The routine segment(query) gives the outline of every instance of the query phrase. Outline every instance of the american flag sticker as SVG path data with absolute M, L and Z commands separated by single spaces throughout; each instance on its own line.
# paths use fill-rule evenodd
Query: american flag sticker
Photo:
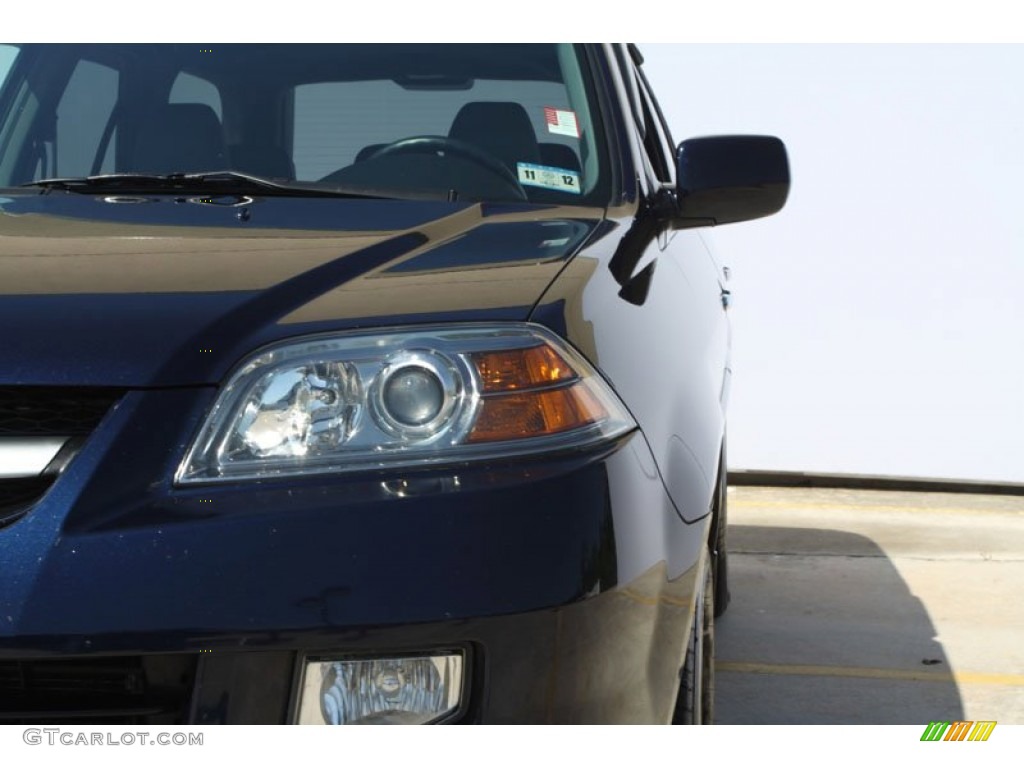
M 570 110 L 562 110 L 551 107 L 544 108 L 546 126 L 549 133 L 570 136 L 578 139 L 580 136 L 575 112 Z

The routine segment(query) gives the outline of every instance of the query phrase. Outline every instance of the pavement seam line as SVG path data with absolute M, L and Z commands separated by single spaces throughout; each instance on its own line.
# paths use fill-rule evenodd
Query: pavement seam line
M 970 556 L 961 555 L 957 556 L 928 557 L 909 554 L 887 554 L 819 552 L 770 551 L 737 549 L 731 548 L 729 553 L 736 555 L 810 558 L 814 557 L 866 559 L 905 560 L 910 560 L 932 562 L 975 562 L 998 563 L 1024 563 L 1024 558 L 1014 557 L 1004 557 L 981 554 Z
M 715 672 L 726 672 L 791 676 L 839 677 L 867 679 L 880 679 L 965 684 L 1016 687 L 1024 687 L 1024 675 L 971 672 L 932 672 L 892 669 L 819 665 L 798 665 L 727 661 L 715 661 Z
M 883 513 L 895 512 L 957 514 L 977 516 L 981 515 L 992 516 L 1017 516 L 1024 514 L 1024 510 L 989 510 L 960 507 L 932 507 L 889 505 L 847 505 L 831 503 L 824 501 L 819 503 L 795 502 L 744 501 L 730 498 L 729 507 L 755 510 L 760 508 L 798 510 L 868 513 L 874 512 Z

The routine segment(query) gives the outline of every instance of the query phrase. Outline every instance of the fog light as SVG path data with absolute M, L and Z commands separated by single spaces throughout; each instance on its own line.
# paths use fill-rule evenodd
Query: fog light
M 458 710 L 461 701 L 463 656 L 454 654 L 370 659 L 330 659 L 306 660 L 297 717 L 298 724 L 425 724 L 439 721 Z

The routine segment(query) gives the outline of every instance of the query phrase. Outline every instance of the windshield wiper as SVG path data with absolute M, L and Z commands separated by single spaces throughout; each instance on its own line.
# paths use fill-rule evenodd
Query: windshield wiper
M 426 196 L 413 191 L 340 187 L 336 185 L 326 186 L 279 181 L 231 170 L 193 173 L 173 173 L 164 175 L 137 173 L 119 173 L 78 177 L 52 178 L 26 183 L 21 187 L 36 187 L 86 193 L 113 191 L 124 193 L 186 193 L 190 192 L 234 194 L 257 194 L 278 196 L 367 198 L 376 199 L 421 198 Z M 430 199 L 445 199 L 442 193 L 430 193 Z

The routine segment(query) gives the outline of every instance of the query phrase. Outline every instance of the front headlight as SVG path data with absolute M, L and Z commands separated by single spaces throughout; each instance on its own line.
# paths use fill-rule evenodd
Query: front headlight
M 268 347 L 243 363 L 230 377 L 177 473 L 177 483 L 205 482 L 303 474 L 387 468 L 500 457 L 587 446 L 624 434 L 636 425 L 613 391 L 584 359 L 550 332 L 533 325 L 449 326 L 309 337 Z

